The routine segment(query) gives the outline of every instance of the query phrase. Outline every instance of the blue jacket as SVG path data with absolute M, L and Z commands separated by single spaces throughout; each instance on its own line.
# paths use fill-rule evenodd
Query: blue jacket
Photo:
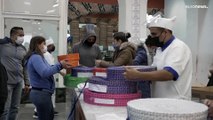
M 37 54 L 33 54 L 28 60 L 27 63 L 27 67 L 30 79 L 30 85 L 33 87 L 39 88 L 43 88 L 47 90 L 52 93 L 54 92 L 55 86 L 53 75 L 56 73 L 58 73 L 62 68 L 61 64 L 59 63 L 56 64 L 51 66 L 52 65 L 49 65 L 47 61 L 42 56 Z
M 145 49 L 142 45 L 140 46 L 139 46 L 137 50 L 135 59 L 133 61 L 133 65 L 148 65 L 148 63 L 147 54 Z

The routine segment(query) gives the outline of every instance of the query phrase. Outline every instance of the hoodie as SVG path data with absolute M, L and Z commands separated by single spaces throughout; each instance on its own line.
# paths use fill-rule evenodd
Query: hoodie
M 80 59 L 79 63 L 84 66 L 90 67 L 94 67 L 95 65 L 95 60 L 97 59 L 101 59 L 101 53 L 100 49 L 98 45 L 94 43 L 91 47 L 86 45 L 85 42 L 89 37 L 94 36 L 96 40 L 96 34 L 93 32 L 88 32 L 84 35 L 84 39 L 83 37 L 82 41 L 79 42 L 74 45 L 72 49 L 72 53 L 79 53 L 80 57 Z
M 119 66 L 128 65 L 132 65 L 133 61 L 134 57 L 135 59 L 136 51 L 136 47 L 133 43 L 127 42 L 123 42 L 125 43 L 122 43 L 118 50 L 115 51 L 113 57 L 112 62 L 102 61 L 101 60 L 100 67 L 104 67 Z

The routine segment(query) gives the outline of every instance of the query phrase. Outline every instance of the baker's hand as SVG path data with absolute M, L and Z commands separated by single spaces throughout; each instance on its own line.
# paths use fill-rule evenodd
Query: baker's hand
M 67 61 L 69 60 L 64 60 L 60 61 L 60 62 L 62 66 L 62 68 L 68 69 L 72 68 L 71 64 Z
M 204 99 L 204 104 L 208 106 L 209 110 L 208 108 L 208 116 L 213 117 L 213 100 L 206 99 L 205 101 Z
M 140 72 L 137 70 L 133 68 L 129 67 L 125 67 L 125 71 L 126 70 L 123 74 L 125 78 L 129 80 L 134 79 L 138 79 L 139 77 Z

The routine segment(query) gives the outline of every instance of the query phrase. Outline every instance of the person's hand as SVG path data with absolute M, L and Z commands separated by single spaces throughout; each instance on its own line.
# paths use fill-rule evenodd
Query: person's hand
M 24 94 L 28 94 L 30 90 L 30 85 L 26 85 L 26 83 L 24 89 Z
M 212 100 L 206 99 L 202 101 L 204 102 L 203 103 L 208 106 L 210 105 L 211 101 Z
M 62 66 L 62 68 L 68 69 L 72 68 L 71 64 L 67 61 L 69 60 L 64 60 L 60 61 L 60 62 Z
M 123 74 L 125 78 L 129 80 L 134 79 L 138 79 L 139 77 L 140 72 L 137 70 L 133 68 L 129 67 L 125 67 L 126 70 Z
M 206 99 L 205 101 L 204 99 L 204 104 L 208 106 L 209 107 L 208 112 L 208 116 L 213 117 L 213 100 Z
M 63 77 L 67 74 L 65 73 L 61 71 L 59 72 L 62 77 Z
M 97 60 L 96 59 L 95 64 L 97 67 L 100 66 L 101 60 Z
M 209 70 L 208 74 L 208 78 L 212 77 L 211 76 L 211 72 Z
M 210 69 L 209 70 L 210 74 L 213 74 L 213 68 L 212 68 Z

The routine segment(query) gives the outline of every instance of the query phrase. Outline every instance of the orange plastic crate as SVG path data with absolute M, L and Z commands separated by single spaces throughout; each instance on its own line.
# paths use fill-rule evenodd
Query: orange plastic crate
M 72 54 L 62 55 L 58 56 L 58 60 L 60 61 L 65 59 L 74 60 L 79 60 L 80 59 L 79 54 L 80 53 L 76 53 Z
M 68 60 L 69 63 L 74 67 L 79 66 L 79 62 L 80 56 L 79 58 L 79 53 L 73 53 L 75 54 L 62 55 L 58 56 L 58 61 L 67 60 Z

